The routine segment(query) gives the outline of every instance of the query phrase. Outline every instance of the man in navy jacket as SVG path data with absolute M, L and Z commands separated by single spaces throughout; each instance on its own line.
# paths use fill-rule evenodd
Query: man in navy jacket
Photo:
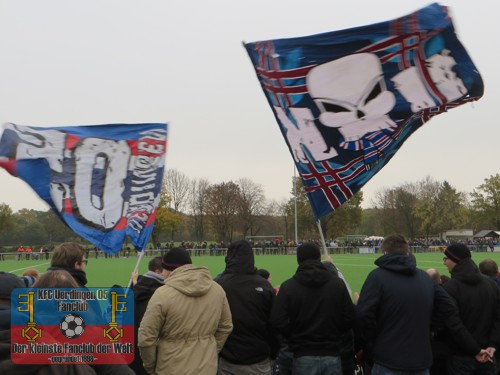
M 374 262 L 378 267 L 369 274 L 362 288 L 356 308 L 358 329 L 361 339 L 363 349 L 373 357 L 372 375 L 391 374 L 395 371 L 401 374 L 427 375 L 432 363 L 431 336 L 431 325 L 438 317 L 465 351 L 472 356 L 485 353 L 464 327 L 458 316 L 456 309 L 449 296 L 435 284 L 426 272 L 417 268 L 415 258 L 411 257 L 406 239 L 400 235 L 391 235 L 384 239 L 381 249 L 384 254 Z

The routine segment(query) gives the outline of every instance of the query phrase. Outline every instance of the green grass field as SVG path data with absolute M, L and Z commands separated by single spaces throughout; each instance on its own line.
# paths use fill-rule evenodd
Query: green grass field
M 87 266 L 87 277 L 89 281 L 87 287 L 109 287 L 114 284 L 126 286 L 137 261 L 135 256 L 128 258 L 105 258 L 101 256 L 97 259 L 91 256 Z M 341 255 L 332 255 L 334 262 L 340 269 L 348 281 L 353 291 L 359 291 L 369 272 L 375 268 L 374 261 L 380 254 L 343 254 Z M 295 273 L 297 266 L 296 257 L 292 255 L 264 255 L 255 257 L 256 267 L 265 268 L 272 274 L 272 284 L 276 287 Z M 20 276 L 27 268 L 35 268 L 42 274 L 49 266 L 49 260 L 38 260 L 20 261 L 12 260 L 0 261 L 0 271 L 11 272 Z M 422 269 L 437 268 L 442 274 L 450 276 L 442 261 L 443 253 L 416 253 L 418 267 Z M 224 256 L 204 256 L 202 257 L 193 257 L 193 264 L 206 266 L 214 277 L 224 270 Z M 473 253 L 472 259 L 477 263 L 486 258 L 492 258 L 500 265 L 500 253 Z M 144 257 L 139 268 L 140 274 L 146 273 L 150 257 Z

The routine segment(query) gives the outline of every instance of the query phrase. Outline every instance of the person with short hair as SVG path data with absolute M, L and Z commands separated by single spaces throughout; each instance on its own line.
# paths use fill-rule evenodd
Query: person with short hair
M 60 269 L 65 270 L 70 273 L 79 285 L 80 287 L 84 287 L 87 283 L 87 279 L 85 270 L 88 262 L 85 249 L 79 244 L 71 242 L 67 242 L 61 244 L 54 249 L 51 260 L 51 266 L 47 269 L 50 271 Z
M 148 271 L 142 276 L 138 276 L 135 272 L 132 276 L 133 281 L 134 305 L 134 336 L 135 346 L 137 349 L 138 341 L 138 330 L 143 317 L 146 311 L 149 301 L 156 290 L 160 287 L 164 285 L 164 280 L 162 264 L 162 257 L 153 257 L 148 264 Z M 136 375 L 147 375 L 147 373 L 143 366 L 139 351 L 135 349 L 133 362 L 128 366 L 135 371 Z
M 431 335 L 431 324 L 436 317 L 436 323 L 445 325 L 453 336 L 459 338 L 460 343 L 467 352 L 479 355 L 485 353 L 470 336 L 460 320 L 455 307 L 449 296 L 432 280 L 426 272 L 417 268 L 414 258 L 410 257 L 408 242 L 402 235 L 397 234 L 386 237 L 383 241 L 381 248 L 383 255 L 374 262 L 379 267 L 370 272 L 363 285 L 356 308 L 359 346 L 364 350 L 366 356 L 373 359 L 372 375 L 398 374 L 427 375 L 432 364 Z
M 500 276 L 498 270 L 498 266 L 496 262 L 494 260 L 490 259 L 485 259 L 479 263 L 479 271 L 483 274 L 490 277 L 490 278 L 496 282 L 499 287 L 500 287 Z
M 213 281 L 207 268 L 193 265 L 188 251 L 181 248 L 173 248 L 163 256 L 162 262 L 164 281 L 165 285 L 157 288 L 149 302 L 138 332 L 138 345 L 145 370 L 150 374 L 162 375 L 166 374 L 187 375 L 215 375 L 217 371 L 217 355 L 233 328 L 228 301 L 222 288 Z
M 436 284 L 441 285 L 442 281 L 441 280 L 441 276 L 439 272 L 439 271 L 434 268 L 430 268 L 426 270 L 426 272 Z
M 298 269 L 294 276 L 281 284 L 271 315 L 271 326 L 283 335 L 286 340 L 293 355 L 292 374 L 297 375 L 315 374 L 320 375 L 342 375 L 342 367 L 341 358 L 345 336 L 353 328 L 355 320 L 354 307 L 345 283 L 334 272 L 330 272 L 321 262 L 321 251 L 315 243 L 304 243 L 297 248 L 297 255 Z

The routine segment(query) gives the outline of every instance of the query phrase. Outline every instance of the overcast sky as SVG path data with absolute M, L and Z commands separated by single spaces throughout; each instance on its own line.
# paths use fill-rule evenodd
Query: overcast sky
M 0 121 L 35 126 L 59 126 L 114 123 L 169 122 L 169 146 L 166 163 L 168 168 L 178 169 L 191 178 L 208 178 L 213 184 L 246 177 L 262 185 L 268 199 L 289 199 L 294 168 L 291 156 L 260 86 L 242 42 L 302 36 L 379 22 L 402 16 L 428 5 L 430 1 L 372 0 L 345 1 L 301 0 L 213 0 L 209 1 L 123 0 L 0 0 Z M 363 189 L 366 207 L 370 206 L 376 192 L 383 188 L 420 180 L 429 175 L 438 180 L 446 180 L 461 191 L 470 192 L 488 177 L 499 172 L 500 146 L 500 126 L 495 114 L 500 104 L 500 74 L 498 65 L 500 34 L 497 24 L 500 2 L 450 0 L 441 4 L 450 6 L 457 33 L 482 75 L 485 85 L 485 95 L 480 101 L 457 108 L 435 117 L 409 138 L 397 154 Z M 14 211 L 24 208 L 43 209 L 48 208 L 24 182 L 0 169 L 0 203 L 8 203 Z

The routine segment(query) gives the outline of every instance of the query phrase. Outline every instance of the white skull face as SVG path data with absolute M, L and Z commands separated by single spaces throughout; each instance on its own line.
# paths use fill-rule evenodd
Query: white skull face
M 440 92 L 445 96 L 448 101 L 452 101 L 458 99 L 467 93 L 467 90 L 463 82 L 452 69 L 456 64 L 455 59 L 451 56 L 449 50 L 443 50 L 440 54 L 435 54 L 426 60 L 426 65 L 432 80 Z
M 307 84 L 310 94 L 321 112 L 320 121 L 325 126 L 338 128 L 346 141 L 355 141 L 361 139 L 365 134 L 380 130 L 394 128 L 395 124 L 387 115 L 392 109 L 396 102 L 394 94 L 386 89 L 380 61 L 376 55 L 367 53 L 361 53 L 344 57 L 315 67 L 307 75 Z
M 309 159 L 304 150 L 305 147 L 309 152 L 312 158 L 317 161 L 327 160 L 338 155 L 334 148 L 329 148 L 325 142 L 321 134 L 315 125 L 313 116 L 309 108 L 297 108 L 291 107 L 290 111 L 296 123 L 295 125 L 290 120 L 281 107 L 274 106 L 276 113 L 282 124 L 286 129 L 286 136 L 296 162 L 309 163 Z

